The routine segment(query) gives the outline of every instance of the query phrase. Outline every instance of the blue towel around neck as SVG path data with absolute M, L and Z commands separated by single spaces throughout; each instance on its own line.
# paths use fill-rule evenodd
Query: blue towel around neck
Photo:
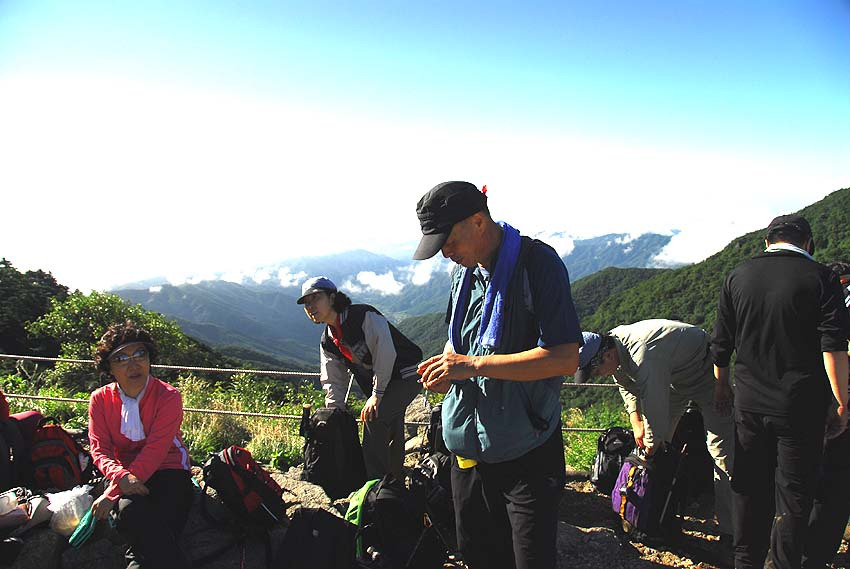
M 521 236 L 517 230 L 505 222 L 498 222 L 504 232 L 497 256 L 495 269 L 485 293 L 482 315 L 477 338 L 478 343 L 489 349 L 498 349 L 501 343 L 504 317 L 504 305 L 506 298 L 508 284 L 515 268 L 521 248 Z M 461 330 L 469 298 L 469 292 L 474 268 L 465 267 L 460 289 L 453 308 L 449 331 L 452 348 L 455 352 L 462 345 Z

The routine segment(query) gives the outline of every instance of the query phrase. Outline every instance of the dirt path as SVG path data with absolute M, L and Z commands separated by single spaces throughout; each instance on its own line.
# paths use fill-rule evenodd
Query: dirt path
M 726 569 L 732 567 L 732 552 L 720 543 L 717 526 L 713 519 L 713 500 L 711 496 L 704 496 L 687 508 L 683 522 L 683 533 L 679 542 L 665 547 L 654 548 L 637 543 L 624 542 L 621 546 L 619 538 L 614 540 L 619 550 L 616 555 L 606 555 L 589 560 L 585 563 L 572 563 L 562 558 L 560 566 L 578 569 L 595 567 L 616 568 L 687 567 L 702 569 Z M 615 527 L 617 520 L 612 512 L 609 498 L 596 492 L 588 480 L 575 479 L 568 482 L 560 505 L 561 520 L 583 532 L 616 535 Z M 831 567 L 836 568 L 850 568 L 850 556 L 848 552 L 848 543 L 845 539 Z
M 597 493 L 587 479 L 576 478 L 568 481 L 560 503 L 559 552 L 559 569 L 656 569 L 664 567 L 703 569 L 729 569 L 733 566 L 731 550 L 720 543 L 716 524 L 711 514 L 713 508 L 711 496 L 705 496 L 687 508 L 683 522 L 682 536 L 676 543 L 661 547 L 651 547 L 622 539 L 616 529 L 617 519 L 611 509 L 610 498 Z M 832 565 L 833 569 L 850 567 L 850 557 L 846 540 Z M 465 566 L 460 562 L 446 564 L 446 568 L 461 569 Z

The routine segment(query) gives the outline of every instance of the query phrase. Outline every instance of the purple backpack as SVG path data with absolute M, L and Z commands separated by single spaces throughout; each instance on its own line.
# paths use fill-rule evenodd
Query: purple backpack
M 670 540 L 678 532 L 679 526 L 678 512 L 680 504 L 679 490 L 682 486 L 678 480 L 678 467 L 683 461 L 679 460 L 681 454 L 666 446 L 650 457 L 644 458 L 635 454 L 629 455 L 624 462 L 611 494 L 612 509 L 621 518 L 623 531 L 636 540 L 641 542 Z

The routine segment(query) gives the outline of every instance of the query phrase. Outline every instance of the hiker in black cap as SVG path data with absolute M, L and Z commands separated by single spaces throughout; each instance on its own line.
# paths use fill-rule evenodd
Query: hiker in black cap
M 834 558 L 844 535 L 850 513 L 850 434 L 850 430 L 846 429 L 836 436 L 830 437 L 829 427 L 836 428 L 835 416 L 836 410 L 834 405 L 829 409 L 828 422 L 828 430 L 811 513 L 809 520 L 808 533 L 802 561 L 802 569 L 824 569 Z M 845 305 L 850 311 L 850 263 L 837 261 L 827 264 L 838 277 L 843 288 Z
M 401 477 L 404 458 L 404 417 L 407 407 L 421 390 L 416 367 L 422 357 L 421 349 L 400 332 L 374 307 L 364 304 L 355 304 L 326 276 L 308 278 L 302 285 L 302 293 L 296 302 L 304 306 L 305 314 L 315 323 L 325 325 L 320 342 L 320 382 L 326 393 L 325 406 L 344 409 L 352 376 L 368 400 L 360 413 L 363 424 L 363 455 L 369 479 L 379 478 L 388 473 Z
M 567 270 L 555 251 L 543 242 L 524 237 L 508 224 L 494 222 L 487 207 L 487 196 L 468 182 L 446 182 L 435 187 L 421 198 L 416 208 L 423 235 L 414 259 L 427 259 L 439 251 L 459 265 L 452 273 L 451 307 L 449 339 L 443 354 L 426 359 L 418 368 L 425 388 L 447 394 L 442 407 L 443 438 L 453 455 L 451 476 L 459 548 L 469 569 L 553 569 L 556 565 L 557 510 L 565 479 L 564 447 L 561 435 L 559 389 L 565 375 L 576 371 L 581 334 L 571 296 Z
M 727 276 L 721 290 L 712 345 L 717 380 L 728 381 L 731 356 L 736 351 L 735 375 L 735 461 L 732 472 L 735 525 L 735 568 L 770 566 L 777 569 L 799 567 L 820 459 L 828 405 L 833 398 L 838 405 L 832 432 L 842 432 L 847 422 L 848 365 L 846 351 L 850 323 L 838 278 L 831 270 L 813 259 L 814 241 L 810 225 L 801 215 L 786 215 L 775 218 L 768 226 L 764 252 L 738 265 Z

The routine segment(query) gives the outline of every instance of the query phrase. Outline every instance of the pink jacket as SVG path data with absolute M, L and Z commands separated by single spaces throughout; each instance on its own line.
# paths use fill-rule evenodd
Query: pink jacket
M 171 385 L 151 376 L 144 394 L 139 404 L 139 412 L 146 438 L 139 441 L 131 441 L 120 432 L 122 403 L 117 383 L 113 382 L 95 391 L 90 398 L 89 409 L 89 434 L 91 454 L 95 465 L 111 482 L 104 494 L 113 502 L 122 496 L 117 482 L 130 472 L 145 483 L 157 470 L 174 469 L 190 469 L 189 455 L 183 444 L 180 429 L 183 414 L 181 394 Z

